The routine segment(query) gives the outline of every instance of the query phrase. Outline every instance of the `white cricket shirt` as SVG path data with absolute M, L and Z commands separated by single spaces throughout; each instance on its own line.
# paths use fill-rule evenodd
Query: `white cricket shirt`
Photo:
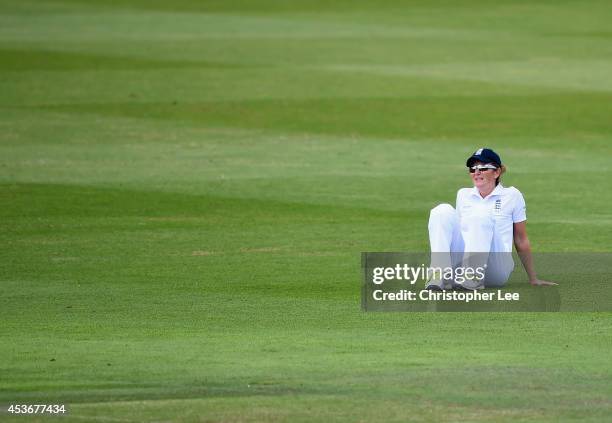
M 499 183 L 492 192 L 483 199 L 476 188 L 461 188 L 457 193 L 456 208 L 460 223 L 462 218 L 468 218 L 471 216 L 491 216 L 494 223 L 494 232 L 492 241 L 491 252 L 512 252 L 513 244 L 513 224 L 519 222 L 526 221 L 526 205 L 523 196 L 519 190 L 514 187 L 505 188 Z M 465 237 L 469 234 L 461 234 Z

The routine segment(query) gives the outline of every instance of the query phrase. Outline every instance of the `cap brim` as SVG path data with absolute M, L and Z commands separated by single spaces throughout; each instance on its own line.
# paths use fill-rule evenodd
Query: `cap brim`
M 501 165 L 493 161 L 491 161 L 484 158 L 480 156 L 473 156 L 469 158 L 468 159 L 465 166 L 470 167 L 472 166 L 474 162 L 479 161 L 485 164 L 491 163 L 499 167 Z

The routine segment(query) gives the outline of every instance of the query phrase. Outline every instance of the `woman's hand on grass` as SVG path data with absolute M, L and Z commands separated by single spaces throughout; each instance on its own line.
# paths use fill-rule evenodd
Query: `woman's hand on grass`
M 530 281 L 530 284 L 534 286 L 553 286 L 558 285 L 558 283 L 537 279 L 535 279 Z

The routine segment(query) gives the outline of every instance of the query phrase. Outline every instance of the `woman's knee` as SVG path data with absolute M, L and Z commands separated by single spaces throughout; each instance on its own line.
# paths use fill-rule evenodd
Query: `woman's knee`
M 430 218 L 436 216 L 440 216 L 455 215 L 455 210 L 450 204 L 446 203 L 442 203 L 431 209 L 430 214 Z

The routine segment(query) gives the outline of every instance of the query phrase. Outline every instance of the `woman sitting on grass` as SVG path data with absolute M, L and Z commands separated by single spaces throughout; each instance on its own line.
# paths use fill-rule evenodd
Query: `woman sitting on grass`
M 466 162 L 474 188 L 463 188 L 458 191 L 455 209 L 449 204 L 440 204 L 431 210 L 428 227 L 432 257 L 431 267 L 440 268 L 456 267 L 484 268 L 484 278 L 468 278 L 459 283 L 451 278 L 445 279 L 440 275 L 428 281 L 426 289 L 437 290 L 457 288 L 472 289 L 482 289 L 486 287 L 501 287 L 506 283 L 514 267 L 512 256 L 512 243 L 515 247 L 532 285 L 556 285 L 556 283 L 538 279 L 533 264 L 530 245 L 526 229 L 526 206 L 523 196 L 519 190 L 513 187 L 505 188 L 500 182 L 501 176 L 506 170 L 498 154 L 488 148 L 479 148 Z

